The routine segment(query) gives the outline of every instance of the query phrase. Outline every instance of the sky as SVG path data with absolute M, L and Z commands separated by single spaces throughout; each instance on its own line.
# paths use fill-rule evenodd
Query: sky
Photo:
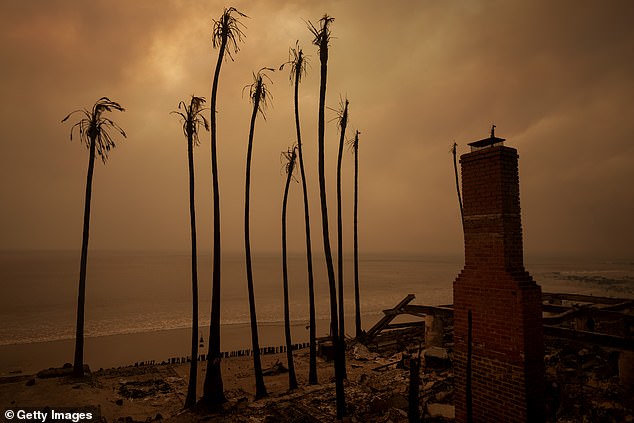
M 319 83 L 319 56 L 307 26 L 326 13 L 333 16 L 326 105 L 335 109 L 346 95 L 350 102 L 349 138 L 359 129 L 359 232 L 361 254 L 462 254 L 463 244 L 450 149 L 456 141 L 460 155 L 468 152 L 467 143 L 488 136 L 491 125 L 519 153 L 521 203 L 526 254 L 590 255 L 632 259 L 634 255 L 634 117 L 634 5 L 629 1 L 365 1 L 207 1 L 103 0 L 92 1 L 55 0 L 43 2 L 0 2 L 0 250 L 80 250 L 88 150 L 69 135 L 71 124 L 60 120 L 74 109 L 87 108 L 104 95 L 127 108 L 109 115 L 128 133 L 126 139 L 120 137 L 106 164 L 95 163 L 89 248 L 96 250 L 188 250 L 190 246 L 186 142 L 178 118 L 169 113 L 192 94 L 209 98 L 218 51 L 211 47 L 211 28 L 225 7 L 233 6 L 247 15 L 240 51 L 223 63 L 218 92 L 218 142 L 223 250 L 242 252 L 246 153 L 251 105 L 243 89 L 260 67 L 280 68 L 297 39 L 311 63 L 300 87 L 300 109 L 315 250 L 321 246 L 317 175 L 317 114 Z M 255 127 L 251 195 L 251 241 L 255 252 L 279 252 L 284 174 L 279 154 L 295 141 L 292 88 L 286 68 L 271 75 L 271 104 Z M 202 131 L 195 153 L 196 197 L 199 249 L 210 250 L 213 236 L 209 133 Z M 326 149 L 328 197 L 333 245 L 336 238 L 335 176 L 339 135 L 333 111 L 327 111 Z M 353 155 L 346 149 L 343 160 L 344 250 L 352 252 Z M 296 253 L 304 250 L 301 184 L 293 183 L 289 199 L 289 249 Z

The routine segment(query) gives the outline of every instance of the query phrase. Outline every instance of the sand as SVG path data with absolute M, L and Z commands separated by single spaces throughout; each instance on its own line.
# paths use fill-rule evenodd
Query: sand
M 160 363 L 174 357 L 185 357 L 190 355 L 191 341 L 191 332 L 188 328 L 139 333 L 121 334 L 85 338 L 85 362 L 89 363 L 92 370 L 124 366 L 138 362 L 154 361 Z M 36 372 L 44 368 L 61 366 L 65 363 L 72 361 L 74 349 L 74 339 L 24 344 L 0 345 L 0 377 L 18 373 L 27 374 Z M 246 324 L 221 326 L 221 349 L 228 352 L 243 349 L 249 349 L 251 345 L 250 326 Z M 258 326 L 261 347 L 278 347 L 285 344 L 282 323 L 264 324 Z M 308 341 L 308 333 L 303 324 L 292 325 L 293 343 L 304 343 Z M 207 341 L 209 333 L 209 327 L 200 327 L 199 334 Z M 208 345 L 205 341 L 203 346 L 199 354 L 208 353 Z M 327 328 L 327 324 L 323 323 L 320 327 Z
M 83 379 L 65 377 L 46 379 L 23 375 L 0 379 L 0 408 L 15 410 L 26 407 L 49 408 L 96 406 L 109 423 L 122 418 L 130 417 L 135 421 L 155 420 L 158 414 L 165 420 L 177 419 L 192 420 L 197 416 L 182 410 L 187 388 L 189 364 L 179 364 L 121 368 L 98 371 Z M 234 357 L 222 360 L 222 370 L 225 392 L 229 401 L 229 407 L 242 403 L 257 408 L 258 404 L 253 401 L 255 392 L 252 357 Z M 318 358 L 318 373 L 321 385 L 317 387 L 307 387 L 308 363 L 308 348 L 294 353 L 298 381 L 302 389 L 332 388 L 333 365 Z M 156 380 L 167 383 L 169 391 L 150 395 L 143 398 L 126 398 L 119 389 L 130 382 L 147 382 L 149 387 Z M 270 396 L 269 400 L 288 394 L 288 372 L 265 377 L 266 386 Z M 267 369 L 279 361 L 286 365 L 286 354 L 262 355 L 263 368 Z M 200 362 L 199 371 L 198 396 L 202 395 L 202 383 L 206 362 Z M 29 380 L 35 380 L 34 384 L 30 386 Z

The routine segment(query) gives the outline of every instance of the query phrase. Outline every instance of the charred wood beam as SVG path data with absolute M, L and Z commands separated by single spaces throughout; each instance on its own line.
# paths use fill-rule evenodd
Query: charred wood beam
M 392 323 L 386 326 L 385 330 L 393 329 L 412 328 L 424 328 L 425 326 L 425 322 L 405 322 L 403 323 Z
M 385 315 L 380 321 L 367 331 L 366 335 L 366 339 L 371 339 L 377 334 L 384 329 L 384 327 L 390 323 L 399 313 L 399 310 L 406 306 L 410 302 L 415 298 L 415 294 L 408 294 L 405 298 L 398 303 L 393 309 L 385 310 L 383 311 Z
M 578 294 L 556 293 L 542 293 L 542 300 L 550 302 L 557 301 L 570 301 L 583 302 L 597 304 L 618 304 L 624 301 L 620 298 L 605 297 L 584 295 Z
M 631 338 L 621 337 L 610 335 L 564 328 L 556 326 L 544 325 L 544 335 L 557 338 L 579 341 L 593 344 L 604 347 L 611 347 L 625 350 L 634 351 L 634 343 Z
M 414 305 L 411 304 L 404 307 L 404 311 L 405 311 L 411 314 L 433 315 L 436 316 L 440 315 L 447 316 L 453 316 L 453 308 L 446 306 L 436 306 Z

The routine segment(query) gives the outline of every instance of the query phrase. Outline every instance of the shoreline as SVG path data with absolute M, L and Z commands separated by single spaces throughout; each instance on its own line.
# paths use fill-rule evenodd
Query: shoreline
M 90 366 L 91 371 L 113 368 L 132 366 L 136 363 L 153 362 L 157 364 L 170 359 L 187 357 L 191 355 L 191 328 L 178 328 L 153 331 L 99 336 L 85 338 L 85 363 Z M 65 363 L 72 362 L 75 340 L 71 339 L 4 345 L 0 345 L 0 377 L 34 374 L 41 370 L 53 367 L 60 367 Z M 221 351 L 227 353 L 252 349 L 250 325 L 246 323 L 221 325 Z M 284 322 L 267 322 L 257 325 L 261 348 L 278 348 L 285 345 Z M 303 344 L 309 342 L 309 332 L 306 328 L 306 322 L 291 322 L 292 344 Z M 199 355 L 208 353 L 209 326 L 203 326 L 198 329 L 203 338 L 203 347 L 199 349 Z M 328 335 L 329 319 L 317 319 L 316 324 L 318 337 Z M 376 316 L 372 314 L 363 316 L 368 327 L 375 323 Z M 353 327 L 349 327 L 347 333 L 353 333 Z M 348 323 L 354 324 L 353 319 L 348 318 Z

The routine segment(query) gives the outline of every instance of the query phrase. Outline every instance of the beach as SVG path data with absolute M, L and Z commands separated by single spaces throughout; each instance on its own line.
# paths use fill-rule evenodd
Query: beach
M 307 385 L 308 348 L 293 352 L 299 388 L 289 392 L 285 353 L 263 355 L 262 360 L 268 397 L 255 401 L 255 383 L 252 357 L 233 357 L 222 359 L 221 365 L 225 395 L 228 401 L 219 409 L 212 410 L 200 405 L 193 410 L 183 410 L 189 375 L 189 363 L 131 366 L 96 371 L 82 378 L 65 377 L 43 378 L 32 375 L 16 375 L 0 378 L 0 406 L 4 411 L 35 410 L 70 410 L 74 412 L 94 412 L 102 421 L 127 423 L 161 421 L 180 422 L 204 421 L 209 422 L 301 422 L 324 423 L 335 421 L 334 369 L 332 363 L 317 357 L 318 385 Z M 554 339 L 547 339 L 545 361 L 546 373 L 550 388 L 546 392 L 546 399 L 551 415 L 550 421 L 561 423 L 581 421 L 605 422 L 620 421 L 628 422 L 634 419 L 632 396 L 620 382 L 613 362 L 614 354 L 597 347 L 592 348 Z M 348 415 L 346 422 L 383 422 L 408 423 L 408 400 L 411 357 L 416 357 L 419 345 L 410 345 L 404 352 L 383 354 L 370 352 L 362 345 L 349 343 L 346 361 L 348 377 L 345 386 Z M 452 365 L 452 343 L 446 343 L 443 348 L 423 349 L 418 401 L 418 408 L 428 422 L 442 423 L 454 421 L 454 377 Z M 199 362 L 197 397 L 201 396 L 206 363 Z M 596 360 L 608 359 L 608 365 L 595 365 Z M 570 374 L 570 367 L 579 368 L 581 373 Z M 449 358 L 438 361 L 438 351 Z
M 158 363 L 174 358 L 180 359 L 191 355 L 191 330 L 187 328 L 175 329 L 92 337 L 85 338 L 85 362 L 94 370 L 132 365 L 136 363 L 152 361 Z M 74 338 L 43 342 L 0 345 L 0 376 L 20 374 L 32 374 L 44 368 L 59 367 L 72 360 L 75 343 Z M 230 354 L 234 351 L 251 350 L 251 333 L 249 324 L 221 325 L 221 351 Z M 283 324 L 278 323 L 258 324 L 258 331 L 261 342 L 261 348 L 278 348 L 285 344 Z M 308 330 L 302 321 L 291 326 L 293 344 L 303 344 L 309 341 Z M 207 354 L 209 327 L 201 327 L 198 335 L 203 337 L 203 346 L 199 348 L 199 355 Z M 327 336 L 328 320 L 317 320 L 318 336 Z M 379 315 L 366 315 L 369 324 L 375 323 Z M 353 319 L 349 317 L 348 334 L 352 329 Z

